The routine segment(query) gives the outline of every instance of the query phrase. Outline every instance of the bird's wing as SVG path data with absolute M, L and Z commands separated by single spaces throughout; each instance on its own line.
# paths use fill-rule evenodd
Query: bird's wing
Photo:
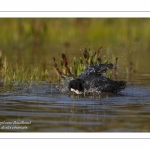
M 84 71 L 83 71 L 81 75 L 97 74 L 101 74 L 109 69 L 112 69 L 113 68 L 113 64 L 98 64 L 96 65 L 88 65 Z
M 108 70 L 108 69 L 112 69 L 113 68 L 113 64 L 96 64 L 98 65 L 94 66 L 95 68 L 95 72 L 98 73 L 102 73 Z
M 93 79 L 90 85 L 90 88 L 88 89 L 96 89 L 97 91 L 106 92 L 116 93 L 120 91 L 120 90 L 125 88 L 126 84 L 126 82 L 122 81 L 115 81 L 108 78 L 102 77 L 94 79 Z

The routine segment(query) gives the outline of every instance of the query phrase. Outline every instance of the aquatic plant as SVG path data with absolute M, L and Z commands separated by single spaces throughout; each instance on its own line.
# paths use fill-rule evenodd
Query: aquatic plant
M 1 51 L 0 53 L 0 65 L 1 79 L 3 79 L 4 85 L 4 86 L 12 84 L 15 85 L 22 83 L 20 82 L 25 82 L 29 84 L 29 85 L 34 82 L 46 81 L 47 83 L 51 83 L 53 80 L 50 75 L 50 70 L 46 67 L 43 68 L 43 65 L 39 63 L 37 66 L 34 66 L 30 65 L 27 69 L 26 67 L 23 63 L 21 64 L 15 63 L 17 64 L 11 64 L 8 59 L 4 54 L 3 56 Z M 70 64 L 68 61 L 67 56 L 63 53 L 62 52 L 61 59 L 61 69 L 59 69 L 58 65 L 57 65 L 55 57 L 53 57 L 54 65 L 55 70 L 57 74 L 58 83 L 60 83 L 61 79 L 67 77 L 76 77 L 85 69 L 87 65 L 94 65 L 98 63 L 110 63 L 110 60 L 109 60 L 105 58 L 101 57 L 102 49 L 102 45 L 97 51 L 85 48 L 81 56 L 78 59 L 75 55 L 72 62 Z M 117 79 L 117 71 L 118 61 L 118 57 L 117 57 L 115 62 L 112 71 L 107 71 L 107 76 L 114 79 Z
M 44 81 L 48 82 L 49 83 L 51 79 L 50 78 L 49 71 L 48 73 L 47 69 L 43 70 L 41 70 L 39 66 L 36 67 L 30 66 L 30 68 L 27 68 L 23 65 L 18 64 L 13 64 L 9 63 L 9 61 L 6 56 L 2 55 L 2 52 L 0 52 L 0 79 L 2 79 L 3 85 L 4 86 L 17 86 L 21 84 L 22 83 L 28 83 L 28 85 L 31 85 L 33 82 L 38 84 L 39 82 Z
M 54 56 L 53 58 L 55 71 L 56 71 L 59 80 L 60 82 L 61 78 L 73 76 L 71 77 L 75 77 L 74 78 L 81 74 L 82 71 L 85 70 L 86 66 L 89 65 L 94 65 L 100 63 L 106 64 L 111 62 L 109 61 L 111 60 L 105 59 L 104 60 L 100 57 L 101 55 L 102 49 L 102 45 L 97 51 L 85 48 L 83 52 L 82 57 L 77 58 L 77 57 L 74 56 L 73 61 L 73 63 L 68 64 L 67 58 L 65 54 L 63 53 L 62 52 L 61 63 L 61 72 L 57 65 L 55 58 Z M 112 71 L 108 71 L 107 74 L 108 77 L 113 79 L 117 79 L 117 73 L 118 61 L 118 57 L 116 57 Z

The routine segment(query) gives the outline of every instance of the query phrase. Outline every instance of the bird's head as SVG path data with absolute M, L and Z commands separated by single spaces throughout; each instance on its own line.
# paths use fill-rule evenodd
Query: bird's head
M 84 80 L 80 79 L 76 79 L 74 80 L 73 80 L 69 82 L 69 87 L 68 85 L 69 90 L 76 93 L 77 94 L 82 94 L 84 92 L 84 88 L 83 83 L 84 85 Z

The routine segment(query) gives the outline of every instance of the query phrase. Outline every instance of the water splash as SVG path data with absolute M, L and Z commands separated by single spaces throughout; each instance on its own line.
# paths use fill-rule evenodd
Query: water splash
M 57 88 L 59 89 L 61 93 L 65 93 L 69 92 L 68 86 L 70 81 L 74 79 L 73 77 L 64 77 L 66 78 L 62 79 L 60 85 L 61 83 L 60 87 Z
M 98 87 L 90 87 L 89 89 L 84 92 L 89 93 L 93 94 L 91 93 L 95 94 L 93 93 L 97 94 L 100 94 L 102 92 L 98 90 Z

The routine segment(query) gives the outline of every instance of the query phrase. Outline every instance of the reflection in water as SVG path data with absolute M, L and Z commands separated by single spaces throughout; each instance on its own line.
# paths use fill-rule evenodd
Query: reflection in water
M 150 91 L 148 86 L 141 86 L 136 83 L 132 84 L 130 82 L 126 89 L 122 91 L 122 95 L 110 95 L 106 94 L 95 96 L 93 95 L 84 97 L 84 96 L 65 94 L 59 92 L 55 86 L 49 86 L 45 84 L 41 86 L 32 86 L 27 89 L 22 89 L 14 91 L 1 92 L 0 101 L 0 122 L 12 122 L 16 121 L 19 122 L 23 121 L 30 122 L 31 120 L 31 124 L 0 124 L 0 132 L 8 131 L 35 132 L 39 131 L 52 132 L 72 132 L 76 131 L 81 132 L 85 131 L 86 132 L 90 131 L 95 132 L 105 131 L 109 132 L 114 131 L 122 131 L 120 132 L 129 131 L 150 131 L 149 121 L 150 117 Z M 16 127 L 14 130 L 14 125 Z M 8 128 L 11 127 L 11 129 Z

